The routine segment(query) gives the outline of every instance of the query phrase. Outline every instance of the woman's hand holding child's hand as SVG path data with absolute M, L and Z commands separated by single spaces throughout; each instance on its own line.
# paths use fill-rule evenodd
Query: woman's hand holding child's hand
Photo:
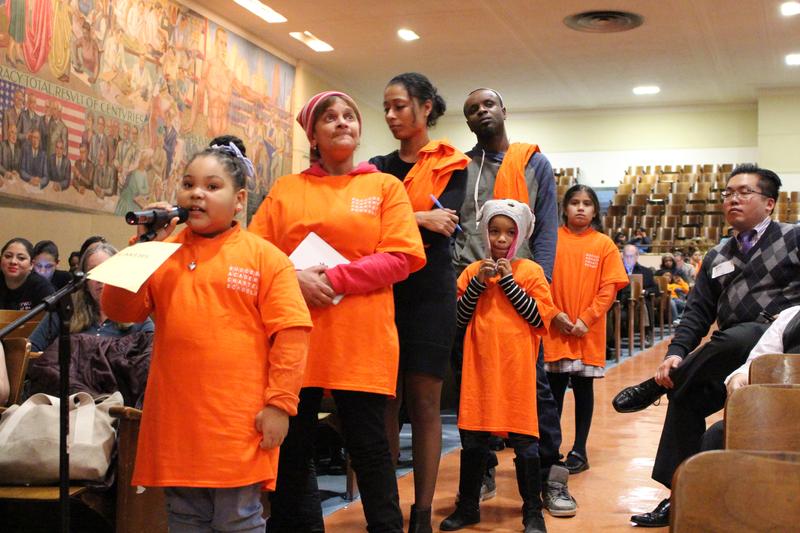
M 288 432 L 289 420 L 288 414 L 279 408 L 271 406 L 266 406 L 256 415 L 255 422 L 255 427 L 262 435 L 262 440 L 259 446 L 263 449 L 277 448 L 281 445 Z
M 496 274 L 496 265 L 493 259 L 484 259 L 481 264 L 477 276 L 478 281 L 482 283 L 486 283 L 486 280 L 492 277 Z

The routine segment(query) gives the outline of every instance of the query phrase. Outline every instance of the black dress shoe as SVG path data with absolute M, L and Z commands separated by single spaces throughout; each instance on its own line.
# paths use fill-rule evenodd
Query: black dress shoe
M 658 400 L 661 396 L 667 392 L 667 389 L 657 384 L 655 378 L 651 378 L 637 385 L 625 388 L 619 393 L 615 397 L 612 401 L 612 405 L 617 412 L 626 413 L 636 412 L 646 408 Z
M 669 526 L 670 499 L 663 499 L 652 512 L 632 516 L 630 520 L 638 526 L 647 527 L 664 527 Z

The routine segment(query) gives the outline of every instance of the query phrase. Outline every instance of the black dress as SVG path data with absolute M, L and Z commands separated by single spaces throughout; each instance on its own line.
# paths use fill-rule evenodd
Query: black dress
M 6 285 L 4 277 L 0 274 L 0 309 L 15 310 L 29 310 L 37 305 L 47 296 L 51 294 L 55 291 L 52 285 L 43 277 L 37 273 L 32 271 L 21 286 L 16 289 L 9 289 Z
M 451 257 L 451 238 L 419 227 L 425 248 L 427 261 L 424 268 L 410 275 L 408 279 L 394 285 L 395 320 L 399 338 L 400 352 L 400 372 L 420 372 L 444 379 L 449 362 L 451 348 L 456 329 L 456 278 Z M 467 174 L 465 169 L 453 173 L 439 200 L 444 207 L 459 211 L 464 200 Z M 402 161 L 397 150 L 387 155 L 374 157 L 369 161 L 382 172 L 393 175 L 402 181 L 415 164 Z

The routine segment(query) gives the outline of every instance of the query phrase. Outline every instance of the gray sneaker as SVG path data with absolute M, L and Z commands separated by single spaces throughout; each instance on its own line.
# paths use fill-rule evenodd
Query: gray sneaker
M 496 495 L 495 468 L 493 467 L 488 469 L 488 471 L 484 473 L 480 493 L 480 501 L 485 501 L 495 497 Z
M 555 517 L 571 517 L 576 515 L 577 511 L 577 504 L 575 499 L 570 495 L 567 483 L 569 476 L 569 471 L 565 467 L 557 465 L 553 465 L 550 469 L 549 475 L 544 492 L 544 506 L 551 515 Z

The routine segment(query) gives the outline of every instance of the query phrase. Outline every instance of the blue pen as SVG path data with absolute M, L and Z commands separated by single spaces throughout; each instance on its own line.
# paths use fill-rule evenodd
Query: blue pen
M 439 201 L 432 193 L 430 197 L 434 203 L 435 206 L 440 209 L 445 209 L 441 203 Z M 463 230 L 459 224 L 456 224 L 455 228 L 459 231 L 463 233 Z

